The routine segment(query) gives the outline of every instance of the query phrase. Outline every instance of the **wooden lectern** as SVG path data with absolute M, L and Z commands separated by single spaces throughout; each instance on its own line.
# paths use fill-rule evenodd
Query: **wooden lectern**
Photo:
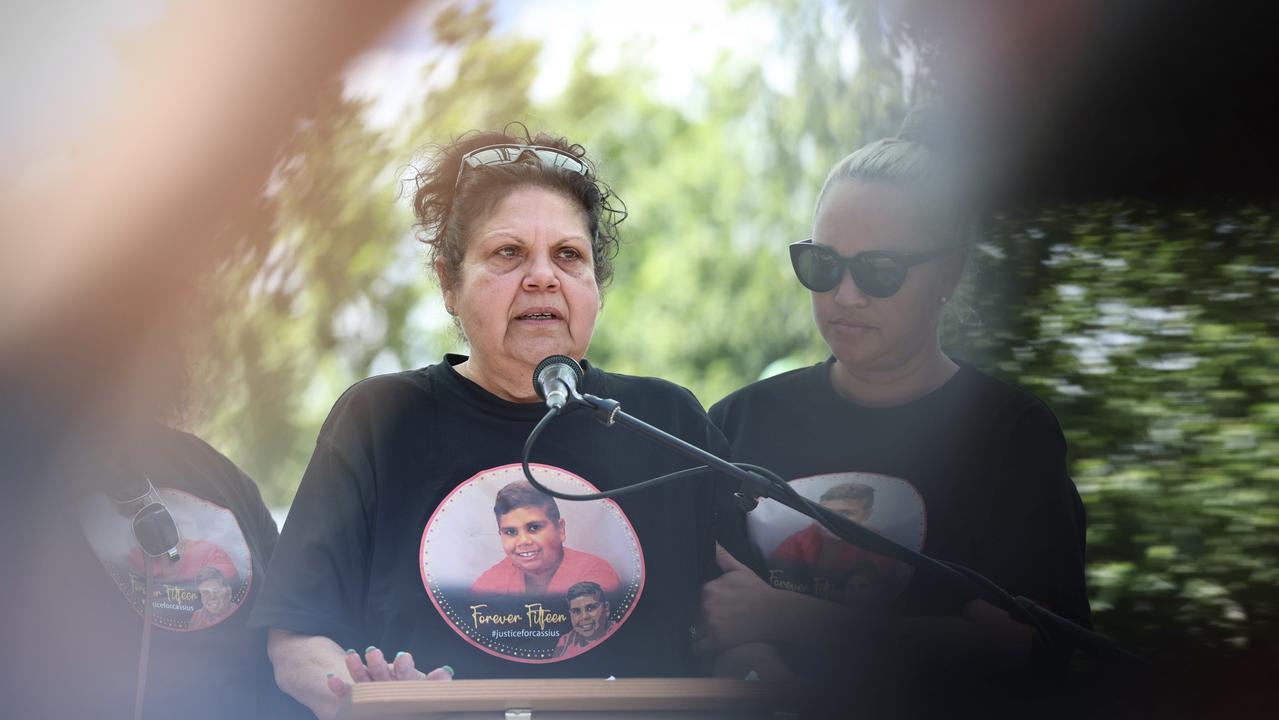
M 623 720 L 654 720 L 658 718 L 677 720 L 778 719 L 799 717 L 797 696 L 789 685 L 724 679 L 684 678 L 639 678 L 619 680 L 576 679 L 542 680 L 480 680 L 367 683 L 355 684 L 339 717 L 345 720 L 373 718 L 411 718 L 433 720 Z

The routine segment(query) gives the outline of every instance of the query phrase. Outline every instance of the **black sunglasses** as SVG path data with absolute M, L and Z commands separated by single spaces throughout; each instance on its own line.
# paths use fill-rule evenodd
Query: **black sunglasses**
M 792 266 L 799 281 L 808 289 L 815 292 L 828 292 L 838 287 L 846 271 L 850 273 L 857 287 L 866 295 L 877 298 L 886 298 L 895 294 L 903 285 L 911 267 L 934 259 L 964 246 L 964 244 L 953 244 L 930 250 L 910 253 L 883 251 L 867 251 L 846 258 L 827 246 L 815 244 L 811 238 L 789 245 Z

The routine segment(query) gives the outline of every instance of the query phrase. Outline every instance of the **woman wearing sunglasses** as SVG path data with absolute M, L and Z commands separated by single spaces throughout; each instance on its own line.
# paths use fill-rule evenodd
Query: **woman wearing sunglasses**
M 474 132 L 439 150 L 418 182 L 414 205 L 445 304 L 469 346 L 469 355 L 446 355 L 440 364 L 362 381 L 340 397 L 324 426 L 285 527 L 253 622 L 272 628 L 269 647 L 279 684 L 323 718 L 332 716 L 353 683 L 414 679 L 596 677 L 675 676 L 696 671 L 689 630 L 696 618 L 700 585 L 714 572 L 714 536 L 746 546 L 743 519 L 713 481 L 671 484 L 610 502 L 503 502 L 503 489 L 524 482 L 519 465 L 524 441 L 547 410 L 533 389 L 533 370 L 548 355 L 569 355 L 585 367 L 581 391 L 619 400 L 630 412 L 702 447 L 726 453 L 726 444 L 690 392 L 661 380 L 610 374 L 584 361 L 618 244 L 616 225 L 624 216 L 580 147 L 557 137 Z M 692 465 L 633 436 L 611 432 L 583 412 L 569 412 L 545 427 L 532 458 L 546 483 L 558 478 L 566 492 L 612 489 Z M 606 593 L 609 631 L 580 654 L 556 654 L 558 640 L 574 630 L 565 588 L 603 576 L 614 578 Z M 507 577 L 498 592 L 480 578 Z
M 854 482 L 874 504 L 848 502 L 838 512 L 912 549 L 977 570 L 1016 595 L 1024 595 L 1077 622 L 1089 623 L 1083 568 L 1084 512 L 1067 470 L 1065 440 L 1053 413 L 1033 395 L 946 356 L 939 345 L 938 326 L 964 272 L 969 246 L 959 186 L 926 138 L 928 113 L 915 112 L 896 138 L 871 143 L 835 164 L 817 198 L 812 237 L 789 247 L 798 281 L 810 290 L 814 320 L 832 355 L 823 363 L 759 381 L 730 395 L 712 408 L 711 416 L 730 440 L 735 460 L 766 466 L 786 478 L 799 493 L 826 506 L 831 491 Z M 1032 632 L 989 604 L 943 592 L 928 578 L 899 563 L 870 582 L 857 573 L 883 559 L 847 545 L 800 515 L 764 504 L 748 518 L 749 531 L 770 572 L 762 580 L 722 552 L 719 560 L 727 573 L 706 587 L 703 651 L 756 641 L 777 644 L 801 675 L 863 680 L 847 687 L 878 692 L 890 703 L 906 682 L 946 671 L 948 679 L 965 684 L 1028 665 L 1037 649 Z

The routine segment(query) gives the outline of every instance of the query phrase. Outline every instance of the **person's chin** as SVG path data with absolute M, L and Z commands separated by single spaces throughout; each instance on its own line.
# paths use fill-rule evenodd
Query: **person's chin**
M 567 339 L 556 335 L 548 334 L 542 335 L 523 337 L 512 350 L 511 354 L 528 364 L 535 365 L 545 358 L 554 355 L 564 355 L 577 358 L 577 355 L 573 352 L 572 345 Z
M 893 367 L 893 356 L 885 352 L 878 337 L 873 335 L 868 337 L 861 341 L 851 341 L 847 339 L 827 335 L 823 336 L 834 358 L 846 368 L 867 371 L 878 371 Z
M 823 334 L 829 342 L 834 342 L 859 345 L 863 345 L 874 342 L 881 332 L 878 328 L 866 325 L 831 322 L 824 323 Z
M 841 351 L 845 354 L 864 354 L 877 339 L 877 333 L 871 332 L 849 332 L 844 327 L 827 323 L 821 329 L 821 333 L 827 344 L 835 351 Z
M 512 563 L 517 567 L 527 572 L 534 572 L 539 569 L 543 562 L 543 556 L 539 553 L 531 557 L 525 558 L 513 553 L 508 556 Z

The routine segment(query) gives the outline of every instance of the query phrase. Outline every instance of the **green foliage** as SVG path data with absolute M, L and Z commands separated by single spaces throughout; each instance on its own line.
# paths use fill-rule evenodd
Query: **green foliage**
M 1276 410 L 1279 348 L 1279 226 L 1273 208 L 1164 209 L 1119 202 L 996 219 L 987 233 L 986 285 L 976 308 L 986 325 L 959 329 L 953 348 L 1034 391 L 1055 409 L 1068 436 L 1075 478 L 1088 509 L 1090 581 L 1094 609 L 1103 628 L 1155 654 L 1177 652 L 1186 645 L 1225 643 L 1239 647 L 1276 634 L 1275 581 L 1279 576 L 1279 427 Z
M 335 86 L 284 154 L 262 211 L 248 227 L 236 228 L 244 237 L 211 288 L 213 317 L 218 319 L 198 374 L 207 418 L 200 428 L 260 480 L 269 502 L 287 502 L 296 480 L 283 484 L 277 478 L 296 475 L 307 459 L 318 418 L 354 372 L 366 371 L 377 352 L 404 353 L 403 319 L 422 294 L 415 286 L 385 282 L 386 272 L 408 227 L 407 215 L 393 204 L 396 164 L 402 162 L 381 136 L 366 130 L 360 119 L 361 105 L 343 101 Z M 360 323 L 350 318 L 357 308 L 368 310 Z M 321 389 L 325 399 L 322 407 L 313 397 Z
M 309 457 L 318 428 L 337 396 L 353 382 L 376 371 L 423 365 L 437 359 L 452 335 L 425 269 L 424 254 L 414 238 L 413 217 L 403 197 L 412 193 L 411 173 L 417 149 L 479 127 L 497 127 L 528 114 L 528 89 L 534 76 L 537 45 L 529 42 L 497 42 L 487 36 L 491 27 L 483 3 L 476 10 L 444 12 L 437 21 L 437 35 L 455 42 L 441 44 L 441 55 L 422 71 L 433 73 L 449 51 L 461 54 L 456 81 L 430 94 L 417 117 L 394 131 L 381 132 L 366 127 L 364 103 L 344 98 L 336 85 L 321 99 L 281 156 L 259 213 L 234 230 L 244 237 L 211 284 L 208 316 L 218 318 L 209 338 L 202 339 L 196 394 L 204 416 L 197 431 L 236 460 L 262 486 L 265 499 L 274 506 L 287 506 Z

